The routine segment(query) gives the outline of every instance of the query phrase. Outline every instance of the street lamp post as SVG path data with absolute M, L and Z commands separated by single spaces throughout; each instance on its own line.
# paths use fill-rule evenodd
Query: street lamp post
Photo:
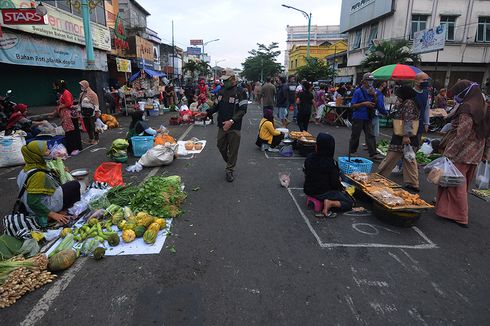
M 213 39 L 215 40 L 206 41 L 208 42 L 203 42 L 202 47 L 203 53 L 203 57 L 205 54 L 205 46 L 210 43 L 213 42 L 219 41 L 221 39 Z
M 95 63 L 93 43 L 92 39 L 90 21 L 90 16 L 88 0 L 81 0 L 81 8 L 83 21 L 84 35 L 86 48 L 87 62 L 87 68 L 90 70 L 95 67 Z
M 307 61 L 309 60 L 310 56 L 310 39 L 311 25 L 311 21 L 312 13 L 309 13 L 309 14 L 305 11 L 302 10 L 288 5 L 282 4 L 283 7 L 301 12 L 308 20 L 308 24 L 307 41 Z

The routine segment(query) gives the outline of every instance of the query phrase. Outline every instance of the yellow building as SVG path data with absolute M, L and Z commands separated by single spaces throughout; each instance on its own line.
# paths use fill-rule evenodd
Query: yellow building
M 331 42 L 326 42 L 321 45 L 317 46 L 310 46 L 310 58 L 316 58 L 321 60 L 325 60 L 325 57 L 346 51 L 347 49 L 347 42 L 342 40 L 343 41 Z M 299 67 L 306 65 L 307 45 L 294 45 L 289 52 L 288 75 L 294 75 Z

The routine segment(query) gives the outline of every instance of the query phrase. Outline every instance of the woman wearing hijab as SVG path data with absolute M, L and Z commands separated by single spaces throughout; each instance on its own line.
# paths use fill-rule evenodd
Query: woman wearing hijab
M 13 112 L 8 120 L 5 134 L 10 135 L 14 131 L 19 130 L 23 130 L 28 134 L 26 138 L 29 139 L 36 136 L 40 131 L 36 127 L 46 122 L 47 121 L 33 121 L 27 118 L 27 111 L 28 107 L 24 104 L 16 104 L 13 109 Z
M 396 92 L 397 98 L 394 108 L 393 120 L 403 120 L 403 136 L 396 135 L 393 132 L 387 155 L 380 164 L 378 173 L 386 177 L 390 175 L 400 159 L 403 159 L 403 176 L 405 188 L 418 192 L 419 188 L 418 168 L 416 160 L 410 161 L 404 157 L 404 149 L 405 145 L 409 145 L 413 148 L 414 152 L 417 152 L 419 145 L 416 129 L 416 123 L 419 119 L 420 111 L 415 101 L 415 92 L 412 87 L 405 85 L 398 88 Z
M 297 123 L 301 132 L 307 131 L 312 111 L 312 107 L 316 107 L 314 100 L 314 96 L 312 92 L 312 85 L 308 81 L 304 81 L 302 87 L 303 91 L 299 92 L 297 98 L 296 103 L 298 106 L 298 110 Z
M 21 199 L 29 213 L 35 216 L 37 223 L 42 227 L 47 227 L 50 220 L 56 221 L 61 224 L 65 224 L 69 221 L 68 217 L 60 212 L 72 207 L 74 203 L 80 200 L 80 183 L 77 181 L 70 181 L 62 185 L 58 180 L 50 171 L 46 164 L 45 160 L 50 154 L 46 141 L 32 141 L 27 145 L 23 146 L 21 150 L 24 160 L 26 164 L 17 177 L 17 184 L 20 190 L 25 183 L 26 185 L 26 191 Z
M 85 127 L 89 136 L 89 144 L 93 145 L 97 144 L 99 139 L 99 135 L 95 128 L 95 123 L 96 119 L 100 113 L 99 106 L 99 102 L 97 94 L 91 89 L 89 84 L 87 80 L 83 80 L 79 82 L 81 89 L 81 93 L 79 99 L 79 104 Z
M 354 203 L 351 197 L 345 191 L 340 181 L 340 170 L 334 158 L 335 146 L 335 139 L 330 135 L 325 133 L 321 133 L 317 135 L 316 146 L 316 151 L 308 156 L 305 161 L 303 170 L 305 174 L 304 193 L 309 196 L 316 198 L 324 203 L 323 214 L 327 217 L 333 217 L 336 215 L 330 209 L 338 209 L 342 211 L 346 211 L 351 210 Z
M 443 155 L 451 160 L 466 179 L 466 183 L 460 186 L 454 187 L 438 187 L 438 191 L 436 201 L 436 214 L 441 217 L 452 220 L 462 227 L 467 227 L 468 221 L 468 208 L 467 193 L 474 176 L 477 165 L 482 161 L 490 158 L 490 115 L 487 104 L 485 102 L 479 85 L 468 80 L 460 80 L 449 91 L 448 96 L 454 96 L 455 101 L 459 104 L 456 114 L 452 121 L 452 129 L 446 137 L 448 137 L 447 145 L 444 151 Z
M 56 84 L 57 91 L 60 95 L 57 108 L 51 115 L 52 117 L 56 116 L 60 117 L 62 127 L 65 133 L 65 140 L 67 151 L 72 156 L 76 156 L 83 149 L 82 145 L 80 128 L 79 127 L 79 116 L 77 111 L 73 107 L 73 96 L 68 89 L 65 81 L 61 80 Z
M 273 112 L 272 110 L 265 110 L 262 118 L 259 124 L 259 138 L 260 142 L 257 143 L 257 145 L 263 147 L 262 145 L 266 144 L 267 149 L 272 152 L 276 152 L 280 150 L 276 149 L 277 145 L 278 146 L 284 137 L 284 135 L 274 127 L 274 123 Z

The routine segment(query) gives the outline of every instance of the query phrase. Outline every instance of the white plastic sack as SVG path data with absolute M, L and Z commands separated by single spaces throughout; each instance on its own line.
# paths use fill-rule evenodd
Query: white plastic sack
M 410 162 L 414 162 L 416 159 L 416 155 L 412 147 L 413 146 L 408 145 L 404 145 L 403 154 L 404 152 L 404 158 L 408 161 Z
M 464 176 L 451 161 L 451 160 L 443 156 L 433 161 L 427 165 L 424 169 L 425 173 L 427 173 L 427 181 L 430 183 L 436 184 L 443 187 L 455 187 L 463 184 L 467 181 Z
M 164 145 L 158 145 L 148 150 L 140 159 L 138 163 L 145 167 L 153 167 L 165 165 L 168 165 L 172 163 L 177 150 L 177 145 L 166 144 Z
M 20 165 L 24 164 L 24 160 L 21 151 L 22 146 L 26 144 L 24 136 L 18 135 L 13 135 L 11 136 L 0 136 L 0 167 L 6 167 L 11 166 Z
M 433 152 L 433 148 L 432 148 L 431 144 L 429 144 L 425 142 L 424 142 L 419 150 L 421 152 L 425 154 L 425 155 L 429 155 Z
M 108 127 L 105 123 L 104 125 L 103 121 L 99 118 L 98 117 L 95 123 L 95 128 L 97 132 L 102 133 L 106 130 L 108 129 Z
M 126 170 L 128 172 L 134 173 L 139 172 L 142 170 L 143 170 L 143 166 L 138 162 L 134 163 L 136 164 L 127 167 Z
M 477 169 L 476 178 L 476 188 L 482 190 L 489 189 L 490 177 L 490 164 L 487 160 L 487 162 L 480 162 Z

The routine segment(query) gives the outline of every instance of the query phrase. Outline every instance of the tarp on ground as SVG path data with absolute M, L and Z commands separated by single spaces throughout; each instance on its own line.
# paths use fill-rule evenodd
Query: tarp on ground
M 147 76 L 151 78 L 158 77 L 166 77 L 167 75 L 165 73 L 153 70 L 146 68 L 144 68 L 144 71 Z M 132 82 L 141 76 L 141 70 L 140 70 L 134 74 L 129 78 L 129 82 Z

